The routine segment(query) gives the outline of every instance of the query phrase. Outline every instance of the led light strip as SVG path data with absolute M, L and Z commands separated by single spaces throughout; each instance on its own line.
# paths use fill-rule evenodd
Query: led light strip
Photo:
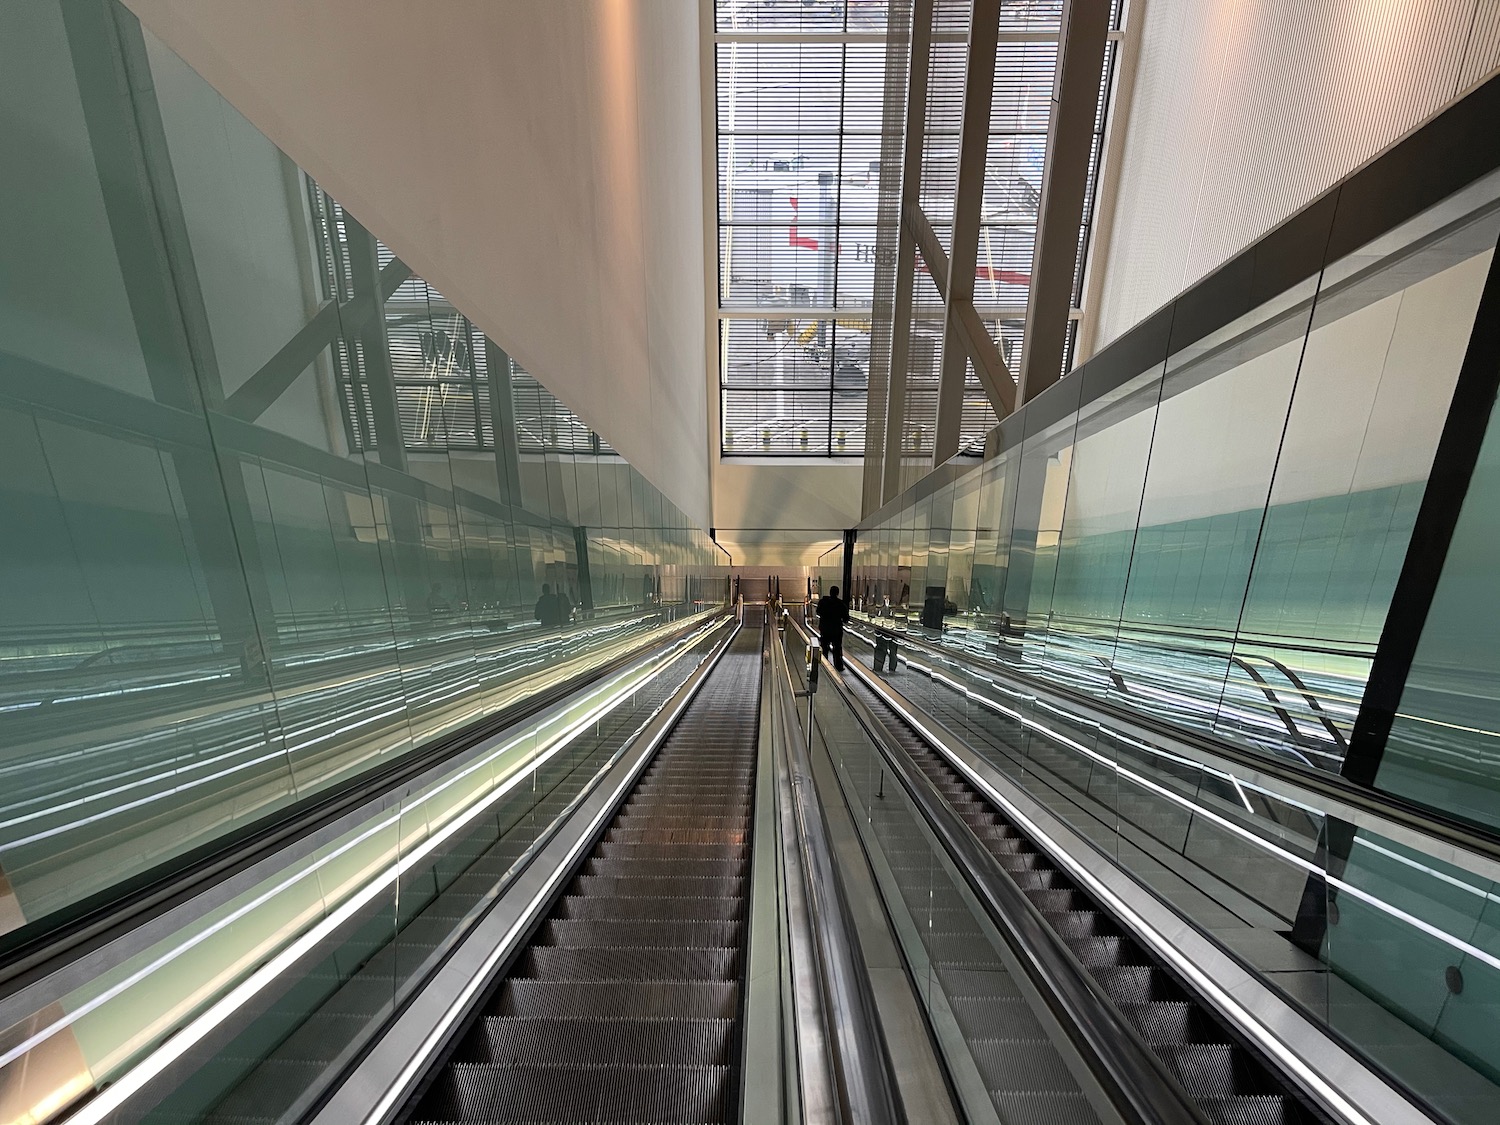
M 576 736 L 638 689 L 634 682 L 593 707 L 556 734 L 542 750 L 480 800 L 351 897 L 160 1046 L 153 1053 L 68 1118 L 79 1125 L 97 1125 L 267 986 L 340 928 L 387 887 L 396 882 L 435 849 L 482 814 L 565 747 Z M 86 1013 L 82 1008 L 22 1044 L 29 1049 Z M 350 847 L 400 819 L 399 809 L 346 846 Z M 233 922 L 238 915 L 221 920 L 192 943 L 199 942 Z M 153 969 L 175 958 L 192 946 L 188 944 L 170 951 Z M 523 734 L 490 755 L 489 760 L 526 739 Z M 273 895 L 309 873 L 305 871 L 272 889 Z M 674 646 L 679 650 L 713 626 L 708 626 Z M 647 680 L 660 673 L 669 661 L 663 660 Z M 133 979 L 118 986 L 110 995 L 116 995 Z M 19 1047 L 5 1056 L 6 1061 L 15 1058 Z M 330 855 L 316 866 L 322 867 L 336 856 Z M 463 772 L 472 772 L 476 762 Z
M 946 743 L 933 734 L 913 713 L 882 691 L 882 698 L 956 769 L 1046 848 L 1051 858 L 1066 868 L 1072 877 L 1118 913 L 1158 954 L 1214 1002 L 1222 1012 L 1253 1037 L 1254 1041 L 1330 1108 L 1353 1125 L 1378 1125 L 1377 1121 L 1352 1103 L 1240 1002 L 1188 959 L 1166 938 L 970 766 L 948 750 Z M 855 666 L 862 679 L 875 688 L 875 680 L 861 666 Z M 1062 737 L 1029 720 L 1026 724 L 1052 737 Z M 1308 870 L 1317 870 L 1311 865 L 1287 853 L 1288 857 Z M 1250 839 L 1265 844 L 1247 832 Z M 1204 815 L 1222 821 L 1206 811 Z

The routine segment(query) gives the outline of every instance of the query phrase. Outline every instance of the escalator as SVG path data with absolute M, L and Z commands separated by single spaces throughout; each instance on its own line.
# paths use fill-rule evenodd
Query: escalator
M 740 1015 L 745 969 L 746 917 L 761 670 L 760 631 L 745 628 L 737 636 L 524 949 L 499 978 L 473 1021 L 407 1117 L 411 1122 L 726 1122 L 737 1118 L 739 1101 Z
M 586 796 L 615 757 L 651 717 L 663 709 L 726 634 L 710 627 L 644 663 L 657 669 L 632 683 L 627 694 L 566 736 L 557 749 L 539 754 L 533 767 L 516 773 L 519 783 L 497 787 L 504 795 L 488 804 L 485 815 L 452 823 L 460 830 L 446 834 L 424 862 L 400 879 L 399 894 L 375 896 L 307 961 L 265 992 L 266 1003 L 246 1006 L 239 1032 L 201 1059 L 193 1080 L 165 1093 L 152 1118 L 163 1122 L 253 1123 L 305 1119 L 340 1082 L 342 1073 L 380 1033 L 394 1011 L 404 1008 L 485 913 L 489 903 L 525 871 L 533 855 Z M 550 720 L 558 729 L 612 693 L 610 683 L 597 684 L 598 695 L 579 694 Z M 452 777 L 485 776 L 483 754 L 461 759 Z M 504 761 L 522 741 L 514 731 L 509 739 L 497 740 L 491 752 Z M 407 795 L 407 824 L 424 814 L 423 806 Z M 376 815 L 390 813 L 390 803 L 377 807 Z
M 973 835 L 1039 912 L 1211 1125 L 1312 1125 L 1325 1119 L 1234 1034 L 1165 967 L 1157 962 L 1105 909 L 1050 860 L 1044 851 L 972 786 L 874 691 L 852 675 L 846 683 L 967 825 Z M 975 1053 L 982 1069 L 987 1051 Z

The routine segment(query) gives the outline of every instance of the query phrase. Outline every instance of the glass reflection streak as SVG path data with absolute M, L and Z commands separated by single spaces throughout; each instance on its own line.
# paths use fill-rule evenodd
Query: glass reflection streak
M 724 600 L 724 555 L 692 521 L 319 187 L 114 0 L 84 6 L 37 0 L 0 14 L 0 135 L 9 154 L 0 309 L 0 790 L 0 949 L 13 946 L 315 796 L 511 706 L 548 681 Z M 535 610 L 543 585 L 565 593 L 573 609 L 562 627 L 543 627 Z
M 1190 344 L 1165 346 L 1158 361 L 1104 394 L 1090 393 L 1088 368 L 1060 384 L 1045 405 L 1052 421 L 1038 423 L 1031 406 L 992 434 L 988 457 L 955 459 L 860 530 L 855 553 L 855 607 L 889 624 L 1145 713 L 1325 770 L 1339 771 L 1427 480 L 1495 247 L 1494 191 L 1469 215 L 1444 215 L 1448 233 L 1430 237 L 1439 220 L 1428 215 L 1361 251 Z M 943 602 L 941 631 L 920 610 L 935 596 Z

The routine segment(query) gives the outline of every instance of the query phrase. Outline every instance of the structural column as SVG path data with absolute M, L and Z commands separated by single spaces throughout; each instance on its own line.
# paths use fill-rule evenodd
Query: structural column
M 865 455 L 863 462 L 862 515 L 871 513 L 881 504 L 886 415 L 891 377 L 891 353 L 898 268 L 902 186 L 906 137 L 903 131 L 911 61 L 913 0 L 896 0 L 888 6 L 878 196 L 876 217 L 877 237 L 872 294 L 871 352 L 867 390 Z
M 1049 141 L 1038 213 L 1031 283 L 1025 324 L 1019 400 L 1022 405 L 1059 380 L 1070 318 L 1090 157 L 1110 15 L 1109 0 L 1066 0 L 1055 75 Z
M 965 79 L 950 256 L 947 266 L 943 343 L 939 383 L 933 464 L 941 464 L 959 451 L 964 390 L 971 340 L 961 339 L 958 309 L 972 307 L 987 158 L 1001 0 L 975 0 L 971 15 L 970 34 L 965 63 Z
M 361 345 L 362 369 L 374 423 L 377 460 L 381 465 L 406 477 L 408 465 L 387 331 L 376 238 L 345 210 L 344 219 L 353 289 L 354 329 L 349 343 L 352 354 L 356 340 Z M 379 489 L 388 504 L 393 563 L 396 570 L 396 586 L 410 621 L 427 618 L 423 526 L 416 493 L 417 481 L 410 481 L 414 491 Z
M 516 508 L 522 507 L 519 451 L 516 430 L 511 360 L 507 353 L 485 335 L 484 342 L 487 376 L 489 384 L 491 419 L 499 494 L 502 502 Z
M 359 311 L 356 339 L 362 346 L 364 380 L 374 420 L 377 454 L 381 464 L 404 473 L 407 463 L 382 300 L 376 239 L 345 210 L 344 218 L 355 304 L 366 306 Z
M 254 614 L 257 606 L 267 619 L 267 645 L 274 642 L 273 609 L 254 535 L 252 513 L 239 463 L 228 456 L 222 464 L 216 457 L 206 412 L 223 405 L 222 383 L 139 23 L 109 0 L 65 0 L 62 9 L 91 148 L 117 257 L 154 400 L 200 418 L 203 443 L 166 449 L 202 570 L 221 644 L 234 651 L 263 644 Z
M 918 209 L 930 63 L 934 0 L 914 0 L 910 44 L 910 60 L 906 106 L 901 188 L 901 220 L 898 224 L 890 363 L 882 459 L 882 479 L 879 498 L 865 505 L 871 512 L 900 491 L 903 438 L 916 253 L 916 244 L 906 217 Z

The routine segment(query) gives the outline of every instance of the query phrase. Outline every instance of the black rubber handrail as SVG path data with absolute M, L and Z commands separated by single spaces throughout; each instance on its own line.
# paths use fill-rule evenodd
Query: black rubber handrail
M 835 1057 L 832 1069 L 842 1120 L 849 1125 L 898 1125 L 907 1121 L 894 1078 L 894 1070 L 880 1022 L 866 964 L 843 883 L 833 859 L 832 848 L 813 776 L 805 736 L 794 715 L 796 693 L 788 668 L 783 668 L 777 687 L 785 692 L 781 714 L 781 734 L 787 748 L 787 764 L 806 873 L 808 909 L 823 989 L 828 1044 Z M 774 649 L 781 650 L 778 631 L 772 630 L 770 642 Z M 784 650 L 773 662 L 785 665 Z
M 1392 795 L 1359 786 L 1338 775 L 1271 756 L 1193 731 L 1050 680 L 1045 680 L 967 650 L 954 650 L 902 632 L 899 636 L 905 645 L 928 654 L 939 654 L 953 663 L 1007 679 L 1015 684 L 1088 709 L 1243 768 L 1252 769 L 1291 786 L 1302 788 L 1317 796 L 1341 802 L 1370 815 L 1500 863 L 1500 833 L 1493 833 Z M 880 624 L 860 620 L 871 629 L 881 629 Z
M 868 706 L 851 691 L 841 674 L 826 665 L 822 669 L 947 852 L 952 857 L 998 930 L 1127 1125 L 1206 1125 L 1206 1119 L 1181 1085 L 1167 1070 L 1040 913 L 901 746 L 894 741 Z
M 391 790 L 479 741 L 543 711 L 573 693 L 641 658 L 643 652 L 675 641 L 703 621 L 684 621 L 666 634 L 637 645 L 604 664 L 582 672 L 443 737 L 386 766 L 356 776 L 309 800 L 205 844 L 172 862 L 167 870 L 149 871 L 121 886 L 102 892 L 72 915 L 31 938 L 19 930 L 20 941 L 0 950 L 0 999 L 4 999 L 57 969 L 183 903 L 208 886 L 229 877 L 385 792 Z

